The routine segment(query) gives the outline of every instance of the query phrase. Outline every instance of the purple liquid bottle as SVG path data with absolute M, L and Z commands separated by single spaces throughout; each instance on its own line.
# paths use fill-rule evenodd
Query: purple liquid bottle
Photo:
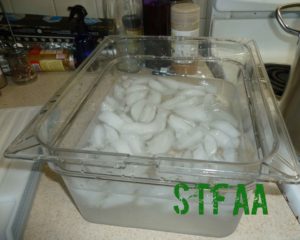
M 170 20 L 170 16 L 171 0 L 143 0 L 143 17 L 144 35 L 153 36 L 169 36 L 171 32 Z M 171 56 L 171 50 L 170 41 L 163 39 L 157 40 L 145 43 L 145 54 L 153 54 L 157 56 Z M 149 68 L 155 69 L 159 70 L 162 67 L 166 67 L 170 66 L 170 60 L 161 61 L 163 60 L 147 60 L 145 65 Z
M 144 35 L 152 35 L 157 36 L 161 35 L 162 36 L 166 36 L 170 35 L 171 31 L 170 20 L 170 11 L 171 1 L 169 0 L 143 0 L 143 17 L 144 31 Z

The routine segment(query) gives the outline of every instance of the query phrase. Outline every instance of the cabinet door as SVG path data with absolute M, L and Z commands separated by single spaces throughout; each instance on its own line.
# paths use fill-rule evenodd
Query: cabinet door
M 53 2 L 52 0 L 10 0 L 14 13 L 24 13 L 31 14 L 50 15 L 54 15 L 56 14 Z
M 92 17 L 96 18 L 98 17 L 97 13 L 97 9 L 96 5 L 95 0 L 54 0 L 54 4 L 56 9 L 56 12 L 58 16 L 69 16 L 69 11 L 67 10 L 69 6 L 80 5 L 84 6 L 86 9 L 88 13 L 88 17 Z

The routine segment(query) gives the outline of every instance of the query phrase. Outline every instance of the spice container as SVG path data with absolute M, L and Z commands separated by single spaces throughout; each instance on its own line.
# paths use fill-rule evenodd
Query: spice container
M 172 36 L 194 37 L 198 37 L 199 35 L 200 10 L 200 6 L 194 3 L 180 3 L 174 4 L 171 8 L 171 18 Z M 188 44 L 172 44 L 174 58 L 175 57 L 181 57 L 183 58 L 188 57 L 190 58 L 198 56 L 197 43 L 192 43 Z M 179 60 L 172 64 L 172 66 L 177 73 L 186 74 L 195 74 L 197 71 L 196 64 L 194 60 Z
M 25 84 L 30 82 L 36 79 L 37 78 L 37 74 L 36 73 L 33 69 L 27 58 L 27 54 L 25 50 L 22 48 L 17 47 L 17 48 L 12 48 L 8 55 L 8 60 L 11 72 L 11 78 L 14 83 L 19 84 Z
M 198 196 L 194 187 L 191 193 L 191 212 L 183 216 L 174 213 L 173 205 L 180 204 L 174 194 L 174 187 L 177 183 L 185 182 L 192 186 L 198 183 L 227 183 L 235 187 L 237 183 L 245 184 L 249 192 L 251 185 L 257 181 L 299 182 L 299 163 L 294 152 L 279 112 L 261 60 L 254 44 L 220 39 L 187 39 L 183 43 L 180 38 L 162 37 L 132 37 L 112 36 L 103 41 L 65 88 L 55 95 L 34 122 L 12 144 L 6 152 L 7 157 L 46 161 L 53 170 L 62 176 L 73 199 L 84 218 L 91 222 L 98 223 L 220 237 L 232 233 L 238 224 L 242 213 L 233 216 L 232 210 L 235 203 L 235 194 L 230 189 L 224 190 L 225 202 L 219 202 L 219 215 L 213 215 L 212 193 L 206 191 L 205 214 L 199 216 L 198 207 Z M 162 56 L 153 54 L 145 55 L 143 49 L 132 54 L 118 48 L 131 40 L 137 41 L 142 45 L 151 47 L 151 43 L 162 41 L 168 45 L 197 43 L 198 55 L 196 59 L 198 75 L 191 77 L 169 72 L 164 76 L 155 76 L 151 70 L 142 65 L 139 71 L 132 73 L 125 73 L 118 68 L 118 64 L 125 59 L 134 59 L 159 62 L 179 60 L 172 55 Z M 181 136 L 187 137 L 189 145 L 176 144 Z M 225 142 L 219 140 L 223 130 L 230 136 Z M 191 153 L 185 154 L 175 149 L 189 147 Z M 200 145 L 212 151 L 204 156 Z M 218 141 L 217 149 L 208 143 Z M 284 155 L 278 154 L 280 148 L 284 149 Z M 189 118 L 188 121 L 177 121 L 181 118 Z M 229 142 L 226 148 L 218 146 Z M 191 135 L 183 134 L 186 129 Z M 94 62 L 99 62 L 96 70 Z
M 66 49 L 46 49 L 44 50 L 38 47 L 35 47 L 28 52 L 28 59 L 30 63 L 37 72 L 42 71 L 65 71 L 74 70 L 75 68 L 74 58 L 72 53 L 70 50 Z

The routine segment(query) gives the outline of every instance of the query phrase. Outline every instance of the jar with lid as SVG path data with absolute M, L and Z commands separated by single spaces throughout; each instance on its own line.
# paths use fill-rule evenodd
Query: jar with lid
M 122 14 L 123 33 L 129 36 L 131 36 L 142 35 L 143 31 L 142 30 L 142 1 L 140 0 L 125 0 L 123 1 L 122 2 L 123 6 L 122 7 L 122 11 L 121 16 Z
M 37 78 L 36 72 L 34 70 L 28 60 L 26 51 L 23 48 L 18 47 L 11 49 L 11 50 L 8 54 L 8 60 L 11 72 L 11 78 L 14 83 L 19 84 L 25 84 L 31 82 Z
M 180 3 L 174 4 L 171 8 L 171 30 L 172 36 L 195 37 L 199 37 L 200 19 L 200 5 L 193 3 Z M 194 44 L 189 42 L 182 41 L 182 43 L 177 43 L 172 45 L 173 53 L 173 57 L 184 58 L 189 58 L 198 57 L 198 44 L 196 43 Z M 176 60 L 172 65 L 175 71 L 180 74 L 195 74 L 197 71 L 197 61 L 189 60 Z
M 141 0 L 124 0 L 120 5 L 120 9 L 122 6 L 122 13 L 121 11 L 122 19 L 122 27 L 123 29 L 121 33 L 128 36 L 137 36 L 142 35 L 142 4 Z M 119 44 L 118 51 L 122 52 L 129 55 L 134 55 L 138 53 L 141 54 L 143 47 L 138 39 L 129 39 L 131 40 L 126 40 Z M 133 58 L 125 58 L 118 63 L 118 69 L 122 71 L 127 72 L 134 73 L 139 71 L 142 61 L 138 59 Z
M 136 14 L 127 14 L 129 15 L 125 15 L 122 17 L 123 27 L 124 25 L 125 34 L 129 36 L 135 36 L 142 35 L 142 24 L 141 17 Z

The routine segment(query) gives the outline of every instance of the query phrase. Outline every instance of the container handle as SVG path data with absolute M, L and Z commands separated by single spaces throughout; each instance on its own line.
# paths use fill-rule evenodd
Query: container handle
M 292 4 L 282 5 L 277 8 L 275 12 L 275 16 L 280 25 L 283 29 L 285 31 L 290 34 L 295 35 L 296 35 L 298 38 L 300 34 L 300 30 L 295 29 L 290 27 L 289 26 L 284 20 L 282 15 L 282 11 L 285 9 L 292 8 L 300 7 L 300 4 L 298 3 L 294 3 Z

